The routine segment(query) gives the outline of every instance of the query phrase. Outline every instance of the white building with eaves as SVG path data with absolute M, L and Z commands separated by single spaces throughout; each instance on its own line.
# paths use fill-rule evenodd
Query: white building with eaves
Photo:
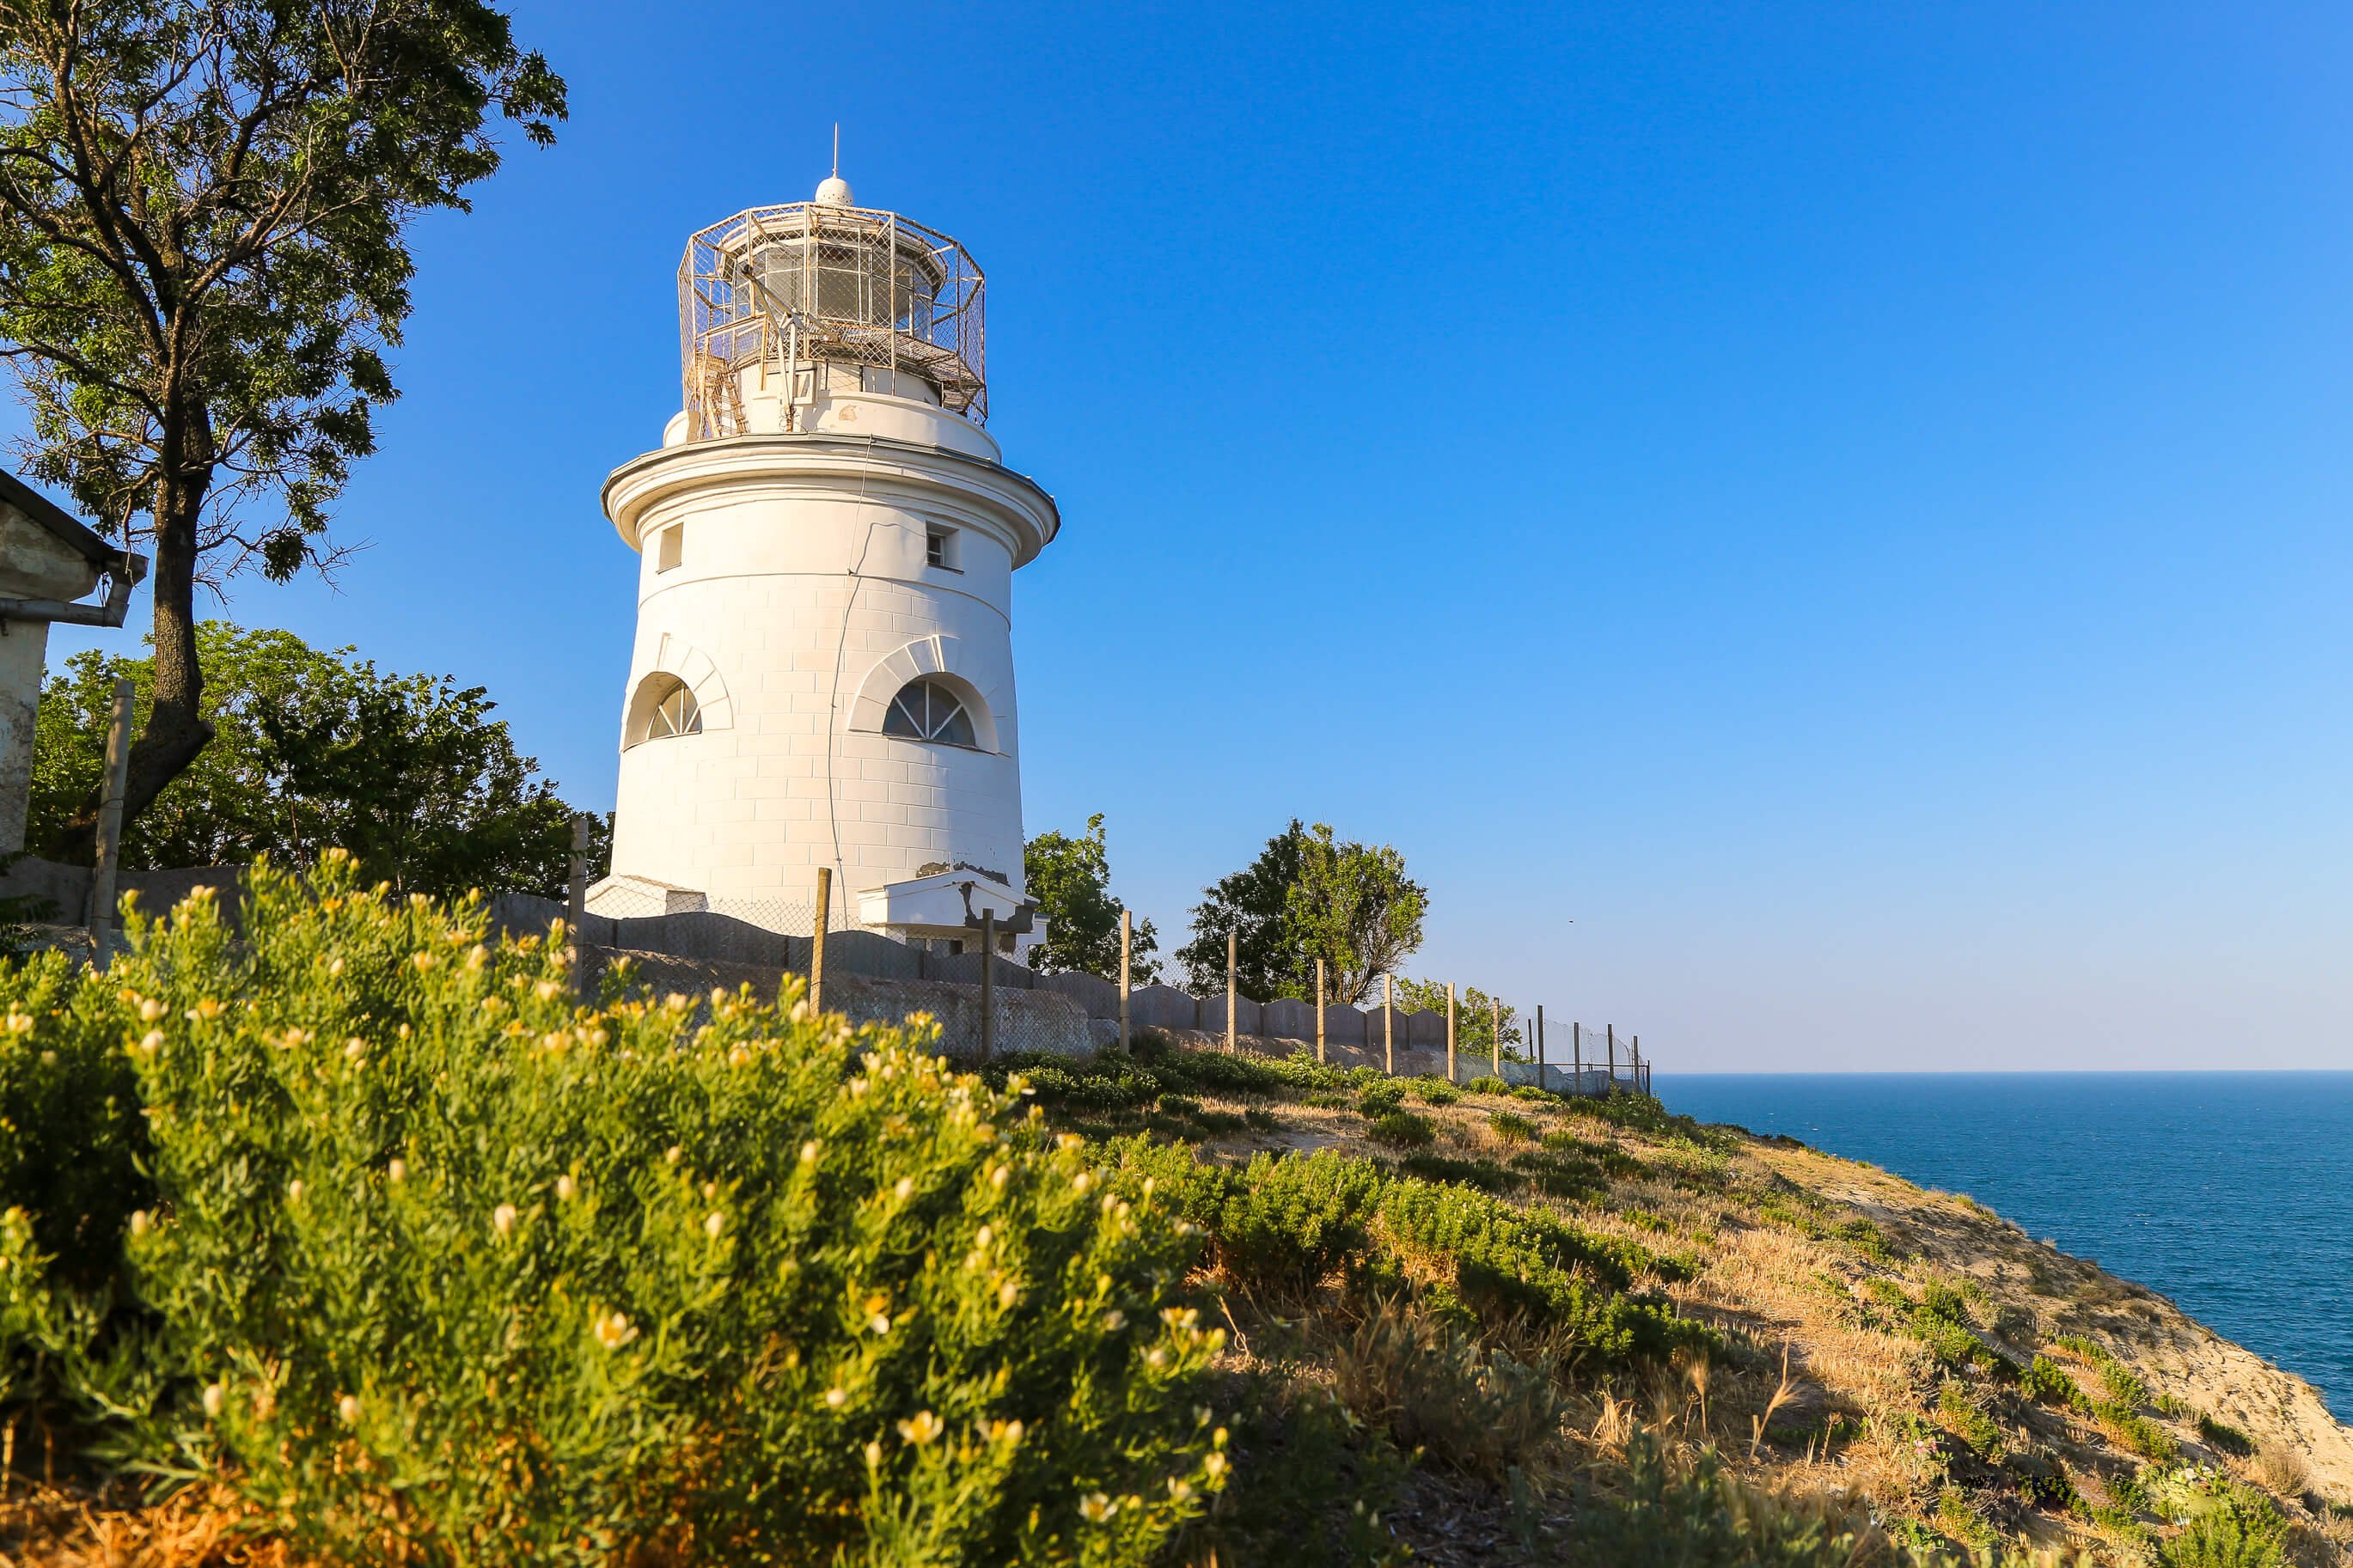
M 616 469 L 602 491 L 606 515 L 640 560 L 637 634 L 623 706 L 611 874 L 590 892 L 592 911 L 620 916 L 706 909 L 778 930 L 804 930 L 817 868 L 833 868 L 837 920 L 912 940 L 966 941 L 985 911 L 1018 931 L 1026 921 L 1018 711 L 1011 638 L 1011 576 L 1056 536 L 1059 511 L 1038 484 L 1005 467 L 986 428 L 983 275 L 957 241 L 887 211 L 860 208 L 836 176 L 811 201 L 744 211 L 693 236 L 679 274 L 684 402 L 654 450 Z

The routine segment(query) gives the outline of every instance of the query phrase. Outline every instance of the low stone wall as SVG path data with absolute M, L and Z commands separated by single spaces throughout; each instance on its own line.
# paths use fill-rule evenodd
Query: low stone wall
M 939 1023 L 941 1048 L 949 1056 L 976 1057 L 982 1043 L 981 988 L 947 982 L 905 981 L 828 973 L 823 1001 L 828 1011 L 843 1013 L 852 1024 L 900 1024 L 912 1015 L 927 1014 Z M 593 985 L 617 959 L 629 961 L 632 981 L 657 994 L 678 993 L 701 998 L 715 988 L 732 992 L 747 985 L 763 1002 L 776 998 L 784 971 L 765 965 L 690 958 L 583 943 L 584 971 Z M 997 1049 L 1085 1058 L 1094 1055 L 1102 1044 L 1082 1006 L 1055 992 L 1021 990 L 999 986 L 992 996 Z
M 45 921 L 69 926 L 84 924 L 94 870 L 24 855 L 0 871 L 0 898 L 31 897 L 50 906 Z M 118 871 L 118 891 L 136 894 L 140 910 L 151 915 L 166 912 L 200 886 L 214 889 L 226 919 L 234 924 L 237 912 L 244 866 Z

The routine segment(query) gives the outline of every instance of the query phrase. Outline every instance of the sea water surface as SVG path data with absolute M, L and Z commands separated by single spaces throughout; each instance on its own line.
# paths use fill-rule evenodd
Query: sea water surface
M 1968 1194 L 2039 1237 L 2168 1297 L 2205 1325 L 2313 1382 L 2342 1421 L 2353 1417 L 2353 1072 L 1734 1075 L 1658 1075 L 1653 1089 L 1670 1110 L 1797 1138 L 1823 1150 L 1880 1165 L 1920 1184 Z

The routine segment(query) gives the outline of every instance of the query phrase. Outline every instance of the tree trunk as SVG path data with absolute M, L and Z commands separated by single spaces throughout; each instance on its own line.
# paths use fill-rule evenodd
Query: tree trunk
M 214 738 L 216 728 L 200 713 L 202 673 L 198 663 L 193 599 L 199 518 L 209 480 L 205 479 L 160 483 L 154 514 L 154 567 L 149 582 L 153 601 L 153 705 L 144 727 L 130 755 L 123 808 L 125 824 L 136 819 Z M 73 864 L 95 862 L 99 800 L 95 791 L 69 826 L 59 852 Z

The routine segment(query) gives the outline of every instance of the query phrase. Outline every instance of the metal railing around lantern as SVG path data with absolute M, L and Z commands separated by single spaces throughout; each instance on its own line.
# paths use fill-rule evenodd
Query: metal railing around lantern
M 747 374 L 764 390 L 777 377 L 789 395 L 819 361 L 921 376 L 935 391 L 943 406 L 977 424 L 986 424 L 984 275 L 956 240 L 888 211 L 805 202 L 747 209 L 691 237 L 680 269 L 682 373 L 688 440 L 744 433 L 742 396 Z M 787 421 L 797 396 L 786 395 Z

